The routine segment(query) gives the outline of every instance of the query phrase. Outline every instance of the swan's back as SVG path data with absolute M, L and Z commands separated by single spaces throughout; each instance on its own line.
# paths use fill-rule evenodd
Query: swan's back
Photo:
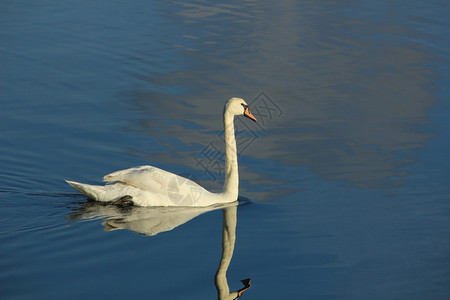
M 118 182 L 138 188 L 145 191 L 156 193 L 165 193 L 169 189 L 170 181 L 174 181 L 174 176 L 179 176 L 172 173 L 163 170 L 153 166 L 140 166 L 114 172 L 104 176 L 103 180 L 110 183 Z
M 121 184 L 136 188 L 146 193 L 151 193 L 155 197 L 161 199 L 161 197 L 169 201 L 167 205 L 188 206 L 197 206 L 199 201 L 205 199 L 205 196 L 210 197 L 211 193 L 193 181 L 184 177 L 171 173 L 153 166 L 140 166 L 114 172 L 105 176 L 102 180 L 112 183 L 117 182 Z

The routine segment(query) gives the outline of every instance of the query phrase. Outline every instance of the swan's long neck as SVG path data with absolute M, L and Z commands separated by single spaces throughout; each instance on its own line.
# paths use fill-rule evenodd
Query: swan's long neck
M 235 134 L 234 123 L 234 115 L 226 111 L 224 113 L 224 128 L 225 150 L 225 181 L 223 189 L 223 194 L 231 198 L 235 198 L 231 201 L 236 201 L 238 196 L 239 180 L 238 169 L 237 154 Z

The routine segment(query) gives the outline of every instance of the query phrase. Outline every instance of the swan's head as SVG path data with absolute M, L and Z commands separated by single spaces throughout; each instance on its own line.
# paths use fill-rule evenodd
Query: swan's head
M 252 114 L 248 105 L 243 99 L 239 98 L 233 97 L 226 102 L 225 107 L 225 111 L 234 115 L 243 115 L 248 118 L 254 121 L 255 122 L 257 121 L 255 117 Z

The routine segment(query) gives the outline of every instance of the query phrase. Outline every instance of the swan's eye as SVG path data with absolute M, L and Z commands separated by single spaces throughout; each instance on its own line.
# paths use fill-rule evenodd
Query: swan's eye
M 240 104 L 243 106 L 244 110 L 248 108 L 248 105 L 246 105 L 242 103 Z

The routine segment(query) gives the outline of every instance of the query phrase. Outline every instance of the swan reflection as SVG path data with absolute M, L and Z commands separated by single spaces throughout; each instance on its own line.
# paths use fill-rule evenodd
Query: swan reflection
M 236 236 L 237 212 L 237 206 L 235 205 L 223 209 L 223 218 L 222 241 L 222 255 L 218 269 L 215 276 L 215 280 L 216 288 L 218 293 L 218 297 L 220 300 L 231 299 L 236 299 L 240 297 L 244 291 L 250 288 L 250 279 L 246 279 L 241 281 L 244 285 L 243 288 L 235 292 L 230 292 L 226 275 L 233 253 L 235 244 Z
M 238 201 L 206 207 L 153 207 L 119 206 L 90 201 L 81 203 L 79 208 L 75 209 L 73 214 L 67 218 L 71 220 L 86 220 L 107 219 L 102 223 L 105 231 L 109 231 L 125 229 L 147 236 L 153 236 L 163 232 L 169 231 L 183 224 L 204 213 L 219 209 L 223 209 L 222 248 L 222 254 L 218 269 L 215 275 L 215 283 L 219 300 L 229 300 L 239 298 L 250 286 L 251 279 L 241 280 L 243 287 L 237 291 L 231 292 L 229 288 L 226 273 L 230 264 L 234 250 L 236 238 L 237 210 L 239 203 Z

